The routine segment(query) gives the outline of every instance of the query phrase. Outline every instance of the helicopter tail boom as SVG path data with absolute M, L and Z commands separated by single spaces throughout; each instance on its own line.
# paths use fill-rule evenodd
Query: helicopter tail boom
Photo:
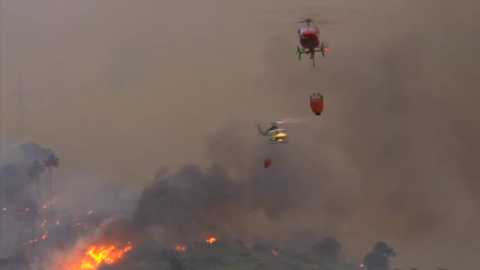
M 258 124 L 256 124 L 259 134 L 259 135 L 263 135 L 263 136 L 267 135 L 267 133 L 261 129 L 260 125 Z

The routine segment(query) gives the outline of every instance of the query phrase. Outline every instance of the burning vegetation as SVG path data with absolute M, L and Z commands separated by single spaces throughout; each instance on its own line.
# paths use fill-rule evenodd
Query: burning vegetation
M 187 247 L 186 249 L 186 246 L 178 245 L 174 248 L 178 251 L 183 251 L 181 252 L 186 251 Z
M 206 239 L 206 242 L 211 244 L 216 242 L 217 240 L 217 238 L 213 237 L 209 237 L 211 238 Z
M 289 189 L 288 185 L 283 186 L 285 192 L 281 194 L 265 192 L 263 178 L 244 182 L 237 182 L 229 178 L 225 171 L 217 166 L 206 172 L 194 166 L 188 166 L 178 173 L 158 179 L 144 190 L 131 217 L 120 217 L 93 209 L 84 209 L 73 206 L 65 213 L 57 208 L 66 202 L 52 197 L 45 202 L 40 199 L 42 194 L 33 196 L 26 190 L 28 186 L 16 186 L 23 176 L 32 179 L 31 184 L 35 184 L 43 170 L 39 161 L 46 157 L 56 164 L 51 151 L 44 151 L 38 146 L 30 146 L 36 154 L 30 153 L 28 163 L 2 168 L 2 183 L 12 191 L 5 199 L 6 203 L 2 205 L 2 237 L 7 229 L 14 231 L 14 227 L 3 226 L 10 223 L 23 229 L 31 228 L 31 237 L 20 235 L 27 239 L 21 242 L 10 241 L 16 246 L 9 259 L 0 260 L 1 269 L 24 270 L 33 265 L 40 269 L 85 270 L 168 269 L 194 269 L 199 270 L 233 266 L 248 269 L 312 269 L 335 267 L 346 270 L 362 269 L 388 269 L 390 257 L 396 256 L 394 250 L 383 242 L 377 243 L 371 253 L 367 254 L 363 260 L 347 261 L 340 259 L 342 246 L 332 237 L 325 237 L 321 242 L 307 244 L 301 249 L 275 244 L 263 244 L 247 233 L 239 225 L 251 211 L 262 211 L 273 220 L 287 210 L 282 202 Z M 262 195 L 262 200 L 250 200 L 258 194 Z M 276 183 L 287 184 L 283 179 L 276 179 Z
M 89 269 L 94 270 L 98 269 L 101 265 L 105 264 L 109 265 L 113 264 L 118 260 L 124 257 L 125 253 L 129 252 L 133 248 L 131 243 L 129 242 L 124 248 L 120 248 L 116 246 L 112 245 L 108 246 L 100 245 L 93 245 L 88 248 L 84 255 L 83 259 L 78 264 L 71 266 L 67 266 L 65 270 L 85 270 Z

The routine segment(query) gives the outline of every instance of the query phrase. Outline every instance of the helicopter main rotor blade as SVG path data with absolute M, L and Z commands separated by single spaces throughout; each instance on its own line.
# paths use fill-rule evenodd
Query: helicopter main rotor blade
M 266 122 L 261 122 L 257 124 L 264 124 L 268 125 L 277 124 L 291 124 L 303 122 L 309 121 L 314 119 L 316 118 L 311 117 L 307 118 L 286 118 L 281 120 Z
M 314 118 L 286 118 L 288 119 L 283 119 L 279 121 L 276 121 L 277 124 L 291 124 L 296 123 L 309 121 L 310 120 Z

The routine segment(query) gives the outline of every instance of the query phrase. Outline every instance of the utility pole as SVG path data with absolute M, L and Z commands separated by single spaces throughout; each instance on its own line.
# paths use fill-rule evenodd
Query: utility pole
M 3 240 L 4 238 L 3 233 L 4 209 L 5 205 L 4 186 L 4 182 L 2 170 L 3 166 L 2 155 L 2 150 L 1 143 L 4 137 L 4 131 L 1 126 L 2 122 L 1 112 L 2 94 L 2 81 L 3 83 L 2 76 L 2 51 L 1 47 L 2 43 L 2 16 L 1 14 L 3 9 L 2 0 L 0 0 L 0 258 L 3 258 Z
M 17 138 L 19 141 L 23 141 L 25 139 L 24 136 L 25 131 L 24 120 L 25 107 L 24 104 L 24 92 L 23 88 L 22 77 L 20 77 L 19 80 L 19 87 L 17 97 L 17 112 L 18 116 L 17 129 Z

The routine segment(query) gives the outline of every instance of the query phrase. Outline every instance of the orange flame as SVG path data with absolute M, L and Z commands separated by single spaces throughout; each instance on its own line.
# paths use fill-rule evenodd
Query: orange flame
M 46 209 L 57 202 L 58 200 L 56 197 L 55 199 L 51 201 L 44 205 L 43 204 L 43 209 Z
M 175 248 L 176 250 L 184 252 L 185 250 L 186 252 L 186 246 L 177 245 Z
M 272 254 L 276 256 L 279 254 L 274 250 L 272 250 Z
M 209 237 L 211 238 L 206 239 L 206 242 L 212 244 L 217 241 L 217 238 L 213 237 Z
M 90 246 L 85 254 L 85 256 L 81 262 L 79 266 L 73 268 L 69 268 L 69 270 L 96 270 L 100 265 L 104 263 L 108 264 L 112 264 L 116 261 L 124 256 L 124 254 L 132 249 L 132 245 L 129 241 L 128 244 L 123 250 L 119 250 L 114 246 L 98 246 L 94 245 Z
M 23 244 L 23 245 L 27 245 L 37 242 L 41 240 L 44 240 L 48 238 L 48 231 L 45 231 L 42 236 L 41 238 L 37 238 L 29 241 Z

